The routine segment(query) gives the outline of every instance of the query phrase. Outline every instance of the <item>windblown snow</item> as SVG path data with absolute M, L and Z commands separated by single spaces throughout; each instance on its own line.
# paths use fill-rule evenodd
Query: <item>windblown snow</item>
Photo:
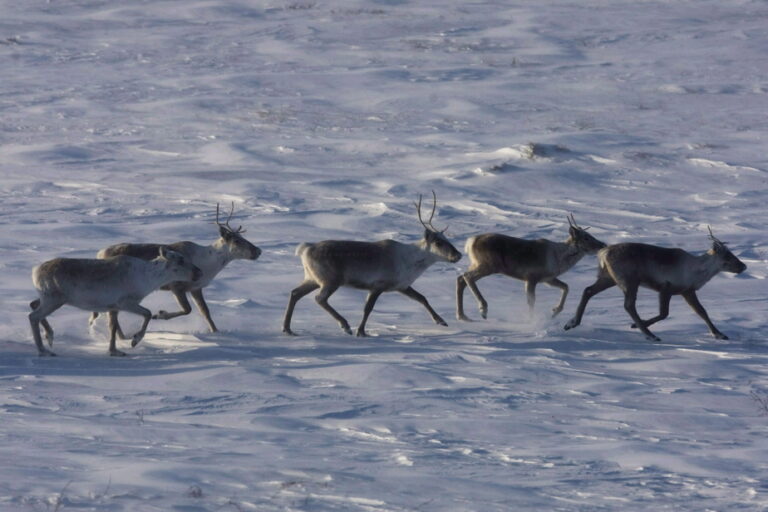
M 417 511 L 421 512 L 765 510 L 768 506 L 768 361 L 766 316 L 768 157 L 768 4 L 759 0 L 450 2 L 441 0 L 175 1 L 2 0 L 0 4 L 0 267 L 3 271 L 3 316 L 0 335 L 0 509 L 10 511 Z M 367 325 L 368 338 L 348 337 L 310 295 L 298 303 L 293 320 L 296 338 L 281 334 L 282 316 L 291 290 L 303 280 L 296 245 L 325 239 L 418 242 L 423 232 L 413 202 L 434 190 L 439 201 L 434 222 L 460 250 L 469 237 L 487 232 L 564 241 L 570 213 L 604 243 L 636 241 L 702 253 L 710 247 L 707 225 L 748 267 L 745 273 L 716 275 L 698 294 L 714 322 L 730 339 L 717 341 L 681 298 L 673 298 L 670 318 L 653 326 L 662 343 L 651 343 L 631 327 L 617 287 L 592 298 L 581 327 L 562 330 L 596 271 L 596 258 L 587 256 L 561 278 L 571 286 L 563 314 L 549 318 L 560 290 L 539 286 L 535 316 L 529 317 L 522 282 L 494 275 L 477 283 L 490 303 L 489 318 L 481 320 L 472 294 L 464 293 L 470 323 L 454 320 L 456 278 L 466 271 L 468 261 L 434 264 L 413 285 L 450 324 L 436 326 L 421 305 L 397 293 L 381 295 Z M 235 205 L 231 223 L 264 252 L 257 261 L 232 261 L 204 292 L 221 332 L 209 333 L 199 313 L 150 324 L 147 338 L 124 358 L 108 358 L 105 321 L 88 330 L 88 312 L 65 306 L 51 316 L 58 358 L 38 358 L 28 324 L 32 267 L 54 257 L 95 257 L 97 250 L 118 242 L 215 241 L 215 204 Z M 329 302 L 355 326 L 361 319 L 365 292 L 341 288 Z M 153 311 L 176 308 L 172 295 L 157 291 L 143 303 Z M 656 294 L 641 290 L 638 303 L 643 318 L 657 314 Z M 141 318 L 123 312 L 125 331 L 137 329 Z

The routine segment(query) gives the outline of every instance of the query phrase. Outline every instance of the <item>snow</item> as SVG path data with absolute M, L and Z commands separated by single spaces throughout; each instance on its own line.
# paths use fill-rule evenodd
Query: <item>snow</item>
M 0 325 L 0 510 L 282 511 L 761 510 L 768 508 L 768 351 L 766 347 L 766 190 L 768 5 L 761 1 L 462 2 L 389 0 L 281 1 L 50 1 L 0 2 L 0 163 L 0 251 L 6 318 Z M 714 322 L 731 340 L 715 340 L 682 299 L 674 298 L 670 317 L 653 328 L 663 341 L 654 345 L 631 328 L 616 288 L 592 298 L 581 326 L 566 333 L 562 328 L 595 275 L 595 258 L 587 257 L 562 277 L 572 290 L 560 317 L 547 317 L 560 292 L 540 286 L 536 314 L 529 319 L 521 283 L 497 275 L 478 282 L 490 304 L 489 320 L 480 320 L 469 292 L 464 297 L 471 323 L 453 321 L 455 281 L 469 263 L 435 264 L 414 285 L 451 325 L 435 326 L 421 306 L 398 294 L 383 294 L 368 322 L 369 338 L 348 337 L 309 296 L 298 303 L 292 324 L 297 338 L 280 333 L 287 296 L 303 277 L 295 245 L 325 239 L 417 241 L 421 234 L 413 202 L 433 189 L 440 201 L 435 222 L 461 250 L 467 237 L 492 231 L 528 238 L 565 239 L 569 212 L 604 242 L 637 241 L 701 252 L 708 248 L 707 225 L 749 266 L 742 275 L 718 274 L 698 294 Z M 208 333 L 200 314 L 151 323 L 146 339 L 125 358 L 108 358 L 103 320 L 89 333 L 86 312 L 65 307 L 51 316 L 58 358 L 38 358 L 28 329 L 31 267 L 54 256 L 91 257 L 102 247 L 125 241 L 215 240 L 215 203 L 231 204 L 247 238 L 265 251 L 257 261 L 233 261 L 205 291 L 220 333 Z M 364 292 L 342 289 L 330 301 L 355 326 L 362 315 Z M 172 296 L 158 291 L 143 303 L 153 310 L 173 308 Z M 640 291 L 639 308 L 645 318 L 657 309 L 654 294 Z M 140 326 L 138 317 L 123 314 L 127 333 Z

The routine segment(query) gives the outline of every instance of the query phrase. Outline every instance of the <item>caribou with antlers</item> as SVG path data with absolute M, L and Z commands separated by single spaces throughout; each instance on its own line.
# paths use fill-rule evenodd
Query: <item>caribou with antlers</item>
M 494 233 L 481 234 L 470 238 L 465 245 L 465 252 L 469 255 L 470 261 L 469 271 L 458 277 L 456 290 L 457 302 L 456 316 L 460 320 L 470 321 L 464 312 L 463 303 L 464 288 L 468 286 L 478 301 L 480 313 L 483 318 L 487 317 L 488 304 L 478 288 L 476 282 L 486 276 L 499 273 L 525 282 L 525 289 L 530 313 L 533 313 L 535 302 L 535 288 L 541 282 L 562 289 L 560 300 L 553 310 L 553 317 L 562 311 L 568 292 L 568 285 L 557 278 L 572 267 L 587 254 L 593 254 L 606 245 L 587 232 L 587 228 L 579 227 L 572 214 L 568 217 L 569 227 L 569 238 L 564 242 L 555 242 L 545 239 L 527 240 Z
M 197 280 L 181 280 L 165 285 L 161 289 L 171 291 L 182 310 L 175 312 L 159 311 L 153 318 L 166 320 L 189 314 L 192 310 L 185 293 L 189 292 L 198 309 L 207 323 L 211 332 L 216 332 L 217 328 L 212 318 L 208 307 L 203 296 L 203 290 L 228 263 L 237 259 L 256 260 L 261 255 L 261 250 L 243 237 L 244 229 L 240 225 L 236 230 L 230 224 L 234 211 L 234 202 L 227 219 L 223 224 L 219 219 L 219 204 L 216 208 L 216 224 L 219 229 L 220 238 L 206 247 L 186 240 L 169 244 L 142 244 L 124 243 L 111 246 L 98 252 L 97 258 L 103 259 L 121 255 L 128 255 L 147 260 L 156 257 L 160 248 L 167 248 L 183 254 L 203 272 Z M 118 323 L 118 336 L 124 337 Z M 91 322 L 95 320 L 99 313 L 94 312 Z
M 329 298 L 341 285 L 369 291 L 364 308 L 363 318 L 356 331 L 356 336 L 366 336 L 365 325 L 377 299 L 384 292 L 397 291 L 423 305 L 437 324 L 448 325 L 434 310 L 425 297 L 410 286 L 425 270 L 437 261 L 457 262 L 462 256 L 448 240 L 443 231 L 437 230 L 432 224 L 437 205 L 436 196 L 433 190 L 433 209 L 427 222 L 423 221 L 421 213 L 421 195 L 416 205 L 418 217 L 425 231 L 423 238 L 415 244 L 406 244 L 391 240 L 372 242 L 328 240 L 316 243 L 301 243 L 295 252 L 301 259 L 305 274 L 304 281 L 291 292 L 283 323 L 283 332 L 293 334 L 290 325 L 295 305 L 303 297 L 316 289 L 320 289 L 315 298 L 317 303 L 331 315 L 348 334 L 352 334 L 349 324 L 328 302 Z
M 695 293 L 713 277 L 722 271 L 739 274 L 747 268 L 727 247 L 725 243 L 717 239 L 709 227 L 709 236 L 712 242 L 712 248 L 698 257 L 678 248 L 667 248 L 641 243 L 622 243 L 609 246 L 599 252 L 599 267 L 597 281 L 585 289 L 575 316 L 563 327 L 568 330 L 580 324 L 588 301 L 595 295 L 618 284 L 625 296 L 624 307 L 634 322 L 631 327 L 638 328 L 651 341 L 661 341 L 647 327 L 668 317 L 670 300 L 673 295 L 682 295 L 691 308 L 703 319 L 713 336 L 718 339 L 729 339 L 716 328 Z M 643 321 L 635 308 L 638 290 L 641 286 L 659 292 L 659 315 Z

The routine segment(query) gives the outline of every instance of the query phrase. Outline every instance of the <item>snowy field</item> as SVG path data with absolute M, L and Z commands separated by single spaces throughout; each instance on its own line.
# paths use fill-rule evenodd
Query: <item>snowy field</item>
M 290 0 L 286 1 L 0 0 L 0 251 L 4 316 L 0 326 L 0 511 L 404 511 L 437 512 L 556 511 L 760 511 L 768 509 L 767 195 L 768 189 L 768 4 L 758 0 L 600 1 Z M 566 239 L 568 212 L 604 242 L 639 241 L 701 253 L 710 247 L 707 225 L 749 266 L 744 274 L 718 274 L 699 294 L 713 321 L 731 340 L 717 341 L 681 298 L 673 298 L 670 318 L 653 328 L 664 342 L 654 344 L 632 329 L 617 288 L 594 297 L 579 328 L 562 330 L 596 271 L 596 259 L 588 256 L 562 277 L 572 288 L 563 314 L 548 318 L 559 291 L 541 286 L 535 318 L 529 318 L 522 283 L 494 275 L 478 283 L 490 303 L 489 319 L 480 321 L 473 296 L 464 294 L 471 323 L 455 321 L 455 283 L 469 260 L 433 265 L 414 285 L 451 324 L 437 327 L 420 305 L 398 294 L 382 295 L 368 323 L 369 338 L 347 337 L 310 296 L 298 303 L 293 323 L 297 338 L 280 333 L 288 293 L 303 279 L 296 244 L 327 239 L 418 241 L 422 231 L 412 203 L 433 189 L 439 201 L 435 222 L 462 251 L 467 237 L 492 231 L 528 238 Z M 215 203 L 235 204 L 234 225 L 264 251 L 259 261 L 232 262 L 205 292 L 220 333 L 210 334 L 200 314 L 151 323 L 147 338 L 125 358 L 108 358 L 104 320 L 89 331 L 86 312 L 66 306 L 51 316 L 59 358 L 38 358 L 28 324 L 32 266 L 56 256 L 93 257 L 98 249 L 121 241 L 215 241 Z M 341 289 L 330 301 L 355 326 L 361 317 L 365 292 Z M 172 296 L 163 291 L 144 301 L 153 310 L 175 308 Z M 656 295 L 640 291 L 641 316 L 656 314 Z M 123 314 L 128 332 L 140 326 L 139 317 Z

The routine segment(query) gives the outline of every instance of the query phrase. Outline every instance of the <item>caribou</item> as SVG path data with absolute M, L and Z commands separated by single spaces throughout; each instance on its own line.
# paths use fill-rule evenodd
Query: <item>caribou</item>
M 217 327 L 212 318 L 202 291 L 228 263 L 236 259 L 257 260 L 261 254 L 261 250 L 243 237 L 244 230 L 241 225 L 236 229 L 229 225 L 234 211 L 233 203 L 227 220 L 222 224 L 219 219 L 220 209 L 217 203 L 215 222 L 219 229 L 219 238 L 209 246 L 202 246 L 186 240 L 169 244 L 139 243 L 121 243 L 106 248 L 98 252 L 97 258 L 101 259 L 122 255 L 126 255 L 148 260 L 157 256 L 159 250 L 163 248 L 170 249 L 186 256 L 192 263 L 200 268 L 202 272 L 201 276 L 194 280 L 178 280 L 164 285 L 160 289 L 171 291 L 182 310 L 174 312 L 160 311 L 152 318 L 166 320 L 189 314 L 192 308 L 185 294 L 189 293 L 207 324 L 211 332 L 217 332 Z M 126 339 L 118 322 L 117 327 L 119 338 Z M 95 311 L 91 318 L 92 324 L 99 314 Z
M 721 271 L 739 274 L 746 269 L 746 265 L 735 256 L 724 243 L 715 237 L 709 227 L 709 236 L 713 246 L 706 253 L 696 256 L 678 248 L 667 248 L 641 243 L 621 243 L 609 246 L 598 253 L 599 265 L 598 276 L 596 282 L 585 289 L 575 315 L 564 327 L 567 331 L 580 324 L 588 301 L 595 295 L 617 285 L 625 295 L 624 307 L 634 322 L 631 327 L 638 328 L 651 342 L 661 340 L 649 330 L 649 326 L 668 317 L 670 300 L 673 295 L 681 295 L 689 305 L 704 321 L 715 338 L 727 340 L 727 336 L 716 328 L 696 295 L 696 291 Z M 658 292 L 659 302 L 659 315 L 643 321 L 636 310 L 637 289 L 642 286 Z
M 104 260 L 90 259 L 56 258 L 45 262 L 33 269 L 32 274 L 33 283 L 40 297 L 29 304 L 33 311 L 29 315 L 33 337 L 40 356 L 55 356 L 53 352 L 43 345 L 40 330 L 42 324 L 50 348 L 53 343 L 54 333 L 46 317 L 66 304 L 90 311 L 109 312 L 109 353 L 113 356 L 127 355 L 116 348 L 117 312 L 122 310 L 141 315 L 144 320 L 141 328 L 132 338 L 132 347 L 136 346 L 143 338 L 152 315 L 149 310 L 140 305 L 141 300 L 157 288 L 175 281 L 190 281 L 200 278 L 201 270 L 179 253 L 161 248 L 156 258 L 149 261 L 129 256 L 118 256 Z
M 579 227 L 572 214 L 567 218 L 569 223 L 569 238 L 564 242 L 554 242 L 546 239 L 530 240 L 517 238 L 495 233 L 487 233 L 472 237 L 466 242 L 465 251 L 470 257 L 470 266 L 468 271 L 458 277 L 456 291 L 457 308 L 456 315 L 458 320 L 471 321 L 464 313 L 463 301 L 464 289 L 468 286 L 477 300 L 482 318 L 487 318 L 488 304 L 477 286 L 477 281 L 484 277 L 498 273 L 524 281 L 529 314 L 533 313 L 535 302 L 535 290 L 538 283 L 542 282 L 550 286 L 557 287 L 562 291 L 559 303 L 552 310 L 554 316 L 562 311 L 569 289 L 568 285 L 558 278 L 586 255 L 595 253 L 606 245 L 587 232 L 588 228 Z
M 328 240 L 315 243 L 301 243 L 295 252 L 301 259 L 305 274 L 303 282 L 291 292 L 283 323 L 283 333 L 294 335 L 290 327 L 292 315 L 296 304 L 302 297 L 319 288 L 315 298 L 317 303 L 334 318 L 347 334 L 352 334 L 349 324 L 328 302 L 329 297 L 341 286 L 356 288 L 368 291 L 362 319 L 356 331 L 356 336 L 366 336 L 365 327 L 368 318 L 379 296 L 385 292 L 397 291 L 423 305 L 437 324 L 448 325 L 434 310 L 425 297 L 410 286 L 426 269 L 438 261 L 458 262 L 462 254 L 449 242 L 444 233 L 432 225 L 437 205 L 436 195 L 433 190 L 433 206 L 428 222 L 423 220 L 421 211 L 422 205 L 421 194 L 416 205 L 418 218 L 425 231 L 422 239 L 413 245 L 390 240 L 372 242 Z

